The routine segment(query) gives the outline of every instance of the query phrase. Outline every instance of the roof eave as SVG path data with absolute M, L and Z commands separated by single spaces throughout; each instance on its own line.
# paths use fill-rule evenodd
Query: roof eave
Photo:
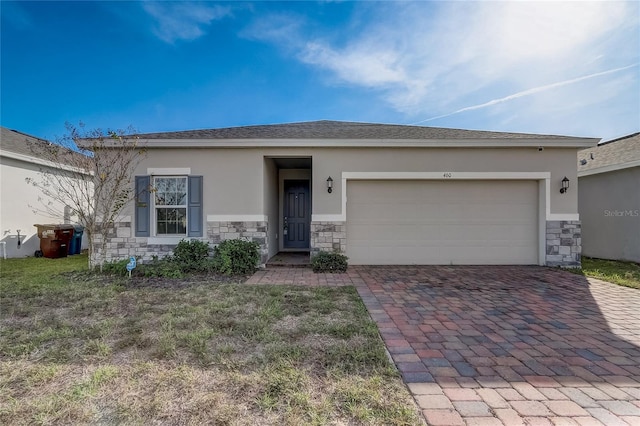
M 57 169 L 81 174 L 89 176 L 93 174 L 93 172 L 76 167 L 70 165 L 58 163 L 36 157 L 10 151 L 4 150 L 0 150 L 0 156 L 4 157 L 9 158 L 27 163 L 34 164 L 47 167 L 51 169 Z
M 634 167 L 640 167 L 640 159 L 623 163 L 613 164 L 608 165 L 585 170 L 578 170 L 578 177 L 588 176 L 592 175 L 627 169 Z
M 141 146 L 148 148 L 377 148 L 412 148 L 416 147 L 431 148 L 518 148 L 529 147 L 560 148 L 574 148 L 578 149 L 595 147 L 601 139 L 593 138 L 529 138 L 515 139 L 511 138 L 499 139 L 294 139 L 280 138 L 258 139 L 147 139 L 141 138 Z

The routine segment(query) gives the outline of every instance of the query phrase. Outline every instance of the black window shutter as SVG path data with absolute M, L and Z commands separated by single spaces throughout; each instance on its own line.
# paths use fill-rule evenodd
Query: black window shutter
M 149 191 L 150 185 L 150 176 L 135 176 L 135 189 L 136 193 L 135 200 L 135 237 L 150 237 L 150 195 Z
M 203 191 L 203 176 L 188 176 L 188 194 L 189 198 L 188 203 L 188 237 L 201 237 L 203 234 L 203 207 L 202 203 Z

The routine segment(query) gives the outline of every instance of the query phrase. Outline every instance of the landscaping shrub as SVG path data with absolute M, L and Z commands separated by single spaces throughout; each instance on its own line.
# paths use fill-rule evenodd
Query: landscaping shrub
M 189 241 L 183 240 L 174 248 L 173 253 L 162 258 L 154 255 L 151 261 L 144 263 L 138 262 L 137 267 L 131 272 L 135 276 L 173 278 L 181 278 L 186 274 L 208 272 L 213 271 L 227 275 L 241 275 L 254 272 L 259 262 L 258 243 L 236 239 L 223 241 L 214 249 L 214 256 L 210 257 L 210 245 L 206 242 L 195 240 Z M 130 259 L 125 259 L 107 262 L 103 265 L 103 273 L 122 276 L 129 275 L 126 266 Z
M 197 240 L 185 241 L 187 240 L 181 240 L 173 251 L 173 260 L 179 267 L 182 272 L 204 272 L 209 270 L 211 265 L 210 256 L 210 247 L 208 242 Z
M 153 256 L 151 261 L 147 263 L 139 263 L 138 266 L 134 272 L 137 275 L 141 275 L 147 277 L 178 278 L 183 278 L 183 271 L 180 266 L 179 262 L 175 260 L 174 256 L 168 255 L 161 259 L 157 256 Z
M 121 260 L 116 260 L 104 262 L 102 266 L 102 273 L 110 275 L 124 276 L 129 274 L 125 266 L 129 263 L 129 258 Z
M 321 251 L 312 258 L 312 270 L 315 272 L 327 272 L 331 273 L 342 272 L 346 272 L 348 265 L 347 261 L 348 259 L 346 255 L 334 252 L 325 252 Z
M 216 271 L 226 275 L 240 275 L 254 272 L 258 264 L 259 260 L 258 243 L 237 239 L 223 241 L 215 248 L 214 253 L 213 264 Z

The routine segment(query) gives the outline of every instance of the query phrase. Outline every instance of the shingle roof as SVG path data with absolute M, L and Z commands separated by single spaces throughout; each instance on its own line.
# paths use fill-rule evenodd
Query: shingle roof
M 28 143 L 49 143 L 48 141 L 4 127 L 0 127 L 0 149 L 6 151 L 28 156 L 34 156 L 34 154 L 30 148 Z
M 0 152 L 8 152 L 49 162 L 51 158 L 42 154 L 49 152 L 50 148 L 43 148 L 53 143 L 49 141 L 8 128 L 0 126 Z M 72 161 L 66 162 L 64 158 L 68 159 L 67 154 L 82 156 L 83 155 L 60 145 L 53 144 L 53 148 L 61 149 L 65 155 L 59 157 L 55 162 L 67 163 L 67 165 L 74 166 L 79 163 Z M 22 157 L 23 160 L 32 161 L 23 157 Z
M 635 161 L 640 161 L 640 132 L 636 133 L 603 143 L 597 146 L 579 151 L 577 158 L 579 172 L 610 166 L 628 163 Z M 586 164 L 582 164 L 585 160 Z
M 322 120 L 318 121 L 264 125 L 168 132 L 141 134 L 141 138 L 149 140 L 156 139 L 391 139 L 415 140 L 426 139 L 570 139 L 585 139 L 568 136 L 562 136 L 516 133 L 470 130 L 404 125 L 365 123 Z

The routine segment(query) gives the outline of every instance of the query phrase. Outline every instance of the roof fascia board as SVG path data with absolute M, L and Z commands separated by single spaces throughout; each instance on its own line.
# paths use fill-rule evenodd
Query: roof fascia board
M 604 166 L 578 172 L 578 177 L 588 176 L 591 175 L 609 172 L 640 166 L 640 160 L 634 160 L 634 161 L 623 163 L 611 165 Z
M 594 138 L 556 139 L 516 139 L 507 138 L 503 139 L 151 139 L 147 140 L 141 139 L 141 146 L 148 148 L 263 148 L 284 148 L 288 147 L 295 148 L 303 147 L 324 148 L 369 148 L 373 147 L 404 148 L 422 147 L 427 148 L 500 148 L 542 147 L 551 148 L 588 148 L 596 146 L 599 140 Z
M 3 150 L 0 150 L 0 156 L 10 158 L 21 161 L 44 166 L 51 168 L 83 174 L 88 176 L 93 174 L 93 172 L 89 171 L 79 168 L 67 165 L 65 165 L 53 162 L 35 157 Z

